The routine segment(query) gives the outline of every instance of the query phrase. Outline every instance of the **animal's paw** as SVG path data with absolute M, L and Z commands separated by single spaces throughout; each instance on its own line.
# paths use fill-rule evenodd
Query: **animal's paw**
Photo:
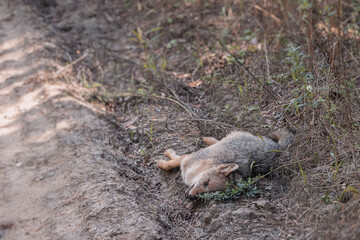
M 212 137 L 204 137 L 203 140 L 206 145 L 210 146 L 217 143 L 218 141 L 216 138 Z
M 161 160 L 157 160 L 156 163 L 157 163 L 157 167 L 163 169 L 165 169 L 165 165 L 167 161 Z
M 172 160 L 180 157 L 181 156 L 177 155 L 175 151 L 171 149 L 167 149 L 164 153 L 165 156 Z
M 167 149 L 164 153 L 165 156 L 171 159 L 173 155 L 176 155 L 175 151 L 171 149 Z

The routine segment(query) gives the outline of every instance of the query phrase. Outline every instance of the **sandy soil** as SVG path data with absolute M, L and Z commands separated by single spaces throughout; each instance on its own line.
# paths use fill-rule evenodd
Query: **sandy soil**
M 119 235 L 125 238 L 156 235 L 161 227 L 149 220 L 149 216 L 140 202 L 123 188 L 126 179 L 121 179 L 117 173 L 115 159 L 123 157 L 121 151 L 116 151 L 109 147 L 107 134 L 108 130 L 105 123 L 97 117 L 97 110 L 85 102 L 70 96 L 74 92 L 66 84 L 54 80 L 54 69 L 62 69 L 55 61 L 56 47 L 50 38 L 45 36 L 46 27 L 30 8 L 19 1 L 0 1 L 0 26 L 1 30 L 0 43 L 0 94 L 1 98 L 0 115 L 0 154 L 1 158 L 0 167 L 0 238 L 8 239 L 104 239 Z

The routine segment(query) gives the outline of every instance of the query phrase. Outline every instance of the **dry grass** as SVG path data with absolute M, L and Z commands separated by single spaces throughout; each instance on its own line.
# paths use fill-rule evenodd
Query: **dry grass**
M 121 90 L 138 97 L 162 99 L 172 102 L 189 116 L 181 121 L 196 122 L 201 134 L 221 137 L 233 128 L 238 128 L 265 135 L 274 128 L 287 126 L 297 130 L 297 137 L 288 154 L 281 159 L 284 166 L 281 171 L 288 194 L 277 200 L 287 205 L 290 213 L 297 215 L 293 222 L 299 227 L 300 235 L 307 238 L 338 239 L 342 238 L 353 239 L 360 235 L 359 207 L 360 173 L 360 64 L 359 1 L 312 1 L 306 0 L 258 1 L 198 1 L 194 0 L 178 1 L 112 1 L 107 4 L 120 7 L 125 10 L 119 13 L 117 7 L 109 8 L 108 15 L 115 21 L 127 22 L 129 30 L 128 41 L 135 49 L 119 59 L 117 55 L 107 54 L 115 59 L 132 63 L 126 70 L 128 81 Z M 108 73 L 115 70 L 115 66 L 108 71 L 98 68 L 87 75 L 99 80 Z M 88 65 L 96 61 L 85 59 Z
M 290 150 L 290 157 L 283 163 L 293 163 L 285 167 L 284 172 L 292 177 L 288 185 L 288 195 L 281 199 L 299 216 L 295 221 L 311 231 L 305 236 L 313 238 L 331 236 L 354 238 L 359 235 L 359 167 L 360 143 L 359 139 L 360 121 L 359 21 L 360 17 L 355 11 L 360 10 L 360 5 L 354 1 L 323 1 L 319 2 L 309 1 L 213 1 L 205 3 L 201 1 L 169 2 L 163 6 L 162 11 L 156 6 L 156 0 L 142 5 L 148 10 L 155 9 L 161 13 L 148 22 L 136 22 L 137 29 L 148 30 L 161 27 L 160 31 L 147 34 L 146 54 L 154 56 L 150 65 L 148 56 L 143 58 L 145 71 L 149 71 L 152 79 L 149 83 L 156 90 L 162 85 L 165 94 L 183 101 L 188 109 L 197 112 L 197 116 L 255 132 L 266 133 L 272 128 L 286 125 L 296 129 L 298 134 L 295 142 Z M 204 129 L 203 135 L 217 129 L 200 121 L 200 129 Z M 231 56 L 217 40 L 218 38 L 236 57 Z M 242 65 L 255 75 L 256 80 L 246 71 Z M 199 91 L 205 94 L 199 99 Z M 156 41 L 150 40 L 157 36 Z

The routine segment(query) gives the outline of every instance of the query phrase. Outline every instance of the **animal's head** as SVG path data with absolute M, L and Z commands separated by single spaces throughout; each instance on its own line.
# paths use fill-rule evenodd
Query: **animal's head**
M 195 178 L 195 183 L 189 187 L 185 194 L 186 197 L 190 199 L 195 199 L 197 194 L 225 190 L 227 181 L 228 183 L 231 179 L 229 175 L 239 167 L 237 164 L 231 163 L 229 164 L 222 164 L 214 167 L 205 171 L 204 171 Z

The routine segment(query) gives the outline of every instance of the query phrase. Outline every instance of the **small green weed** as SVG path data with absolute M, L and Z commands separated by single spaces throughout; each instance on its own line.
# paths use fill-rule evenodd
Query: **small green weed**
M 307 189 L 306 190 L 307 185 L 307 180 L 306 173 L 303 169 L 300 163 L 300 161 L 298 161 L 298 163 L 301 175 L 304 182 L 305 188 L 306 191 Z
M 305 19 L 308 17 L 309 11 L 312 8 L 312 4 L 313 5 L 311 1 L 307 0 L 299 0 L 297 1 L 299 5 L 297 9 L 302 15 L 302 18 Z
M 290 107 L 296 110 L 297 115 L 300 115 L 300 109 L 309 106 L 313 109 L 317 109 L 321 103 L 325 102 L 324 98 L 320 95 L 327 90 L 326 88 L 318 87 L 313 86 L 314 75 L 306 66 L 305 61 L 308 57 L 305 53 L 300 50 L 300 46 L 296 47 L 290 43 L 286 49 L 287 55 L 284 61 L 288 64 L 292 81 L 290 83 L 294 84 L 292 92 L 292 97 L 288 105 L 285 105 L 286 108 Z
M 226 188 L 224 191 L 220 191 L 209 193 L 203 193 L 198 195 L 198 197 L 201 201 L 206 202 L 212 200 L 221 201 L 232 200 L 237 199 L 241 197 L 241 195 L 245 195 L 248 198 L 254 198 L 261 194 L 261 190 L 257 189 L 255 185 L 256 181 L 261 178 L 260 177 L 256 177 L 254 178 L 250 178 L 246 180 L 240 179 L 236 181 L 236 183 L 233 182 L 235 181 L 231 181 L 226 184 Z
M 238 61 L 243 64 L 245 63 L 245 59 L 246 51 L 244 50 L 239 50 L 237 56 L 238 56 L 238 60 L 236 60 L 233 56 L 229 55 L 231 56 L 228 56 L 227 60 L 229 65 L 230 64 L 235 65 L 236 63 L 236 61 Z
M 153 129 L 153 123 L 151 123 L 150 129 L 146 129 L 146 134 L 148 137 L 151 143 L 153 142 L 153 132 L 154 134 Z
M 255 37 L 256 31 L 254 32 L 250 29 L 246 29 L 244 32 L 244 36 L 240 38 L 242 39 L 249 42 L 249 41 Z
M 134 139 L 134 130 L 133 129 L 129 129 L 129 137 L 131 141 L 134 141 L 135 137 Z
M 338 173 L 338 171 L 342 163 L 342 161 L 339 161 L 335 154 L 332 152 L 330 152 L 331 157 L 335 160 L 334 161 L 332 164 L 333 167 L 335 168 L 333 174 L 333 176 L 334 182 Z
M 323 196 L 322 194 L 321 201 L 326 204 L 330 204 L 334 199 L 334 196 L 330 195 L 328 190 L 327 192 L 326 190 L 326 192 Z

